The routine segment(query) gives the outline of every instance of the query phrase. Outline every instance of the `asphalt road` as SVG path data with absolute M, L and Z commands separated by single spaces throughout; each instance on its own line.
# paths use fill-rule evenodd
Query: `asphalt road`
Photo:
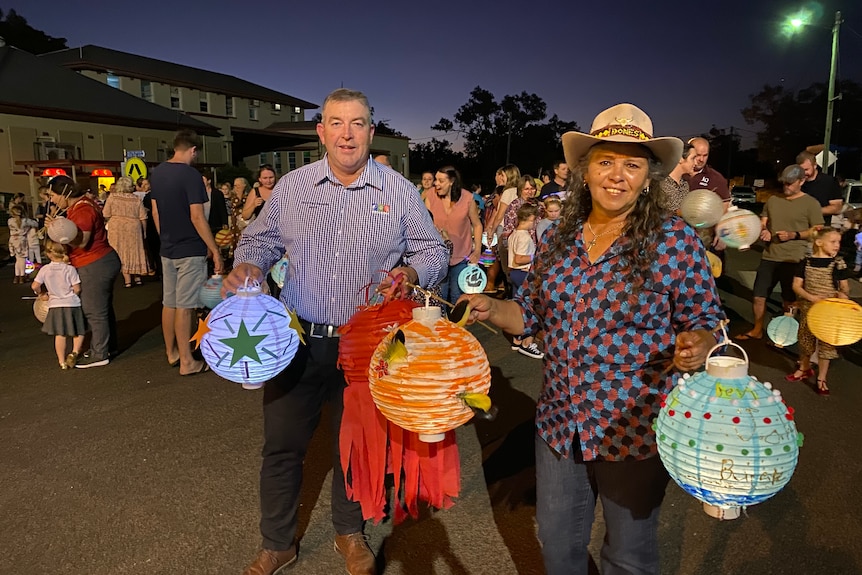
M 259 546 L 257 484 L 261 438 L 261 392 L 243 390 L 211 373 L 185 379 L 166 364 L 159 330 L 159 284 L 125 290 L 118 282 L 116 294 L 122 354 L 107 367 L 63 372 L 56 367 L 51 338 L 41 333 L 32 313 L 27 286 L 11 285 L 12 268 L 0 268 L 0 439 L 0 575 L 48 573 L 76 575 L 153 574 L 239 574 Z M 806 437 L 794 477 L 784 490 L 735 521 L 720 522 L 704 514 L 699 503 L 671 483 L 661 517 L 662 574 L 862 574 L 862 519 L 859 488 L 862 471 L 859 442 L 862 371 L 859 351 L 851 349 L 830 370 L 831 397 L 820 397 L 807 385 L 782 380 L 795 364 L 792 354 L 748 341 L 752 375 L 775 384 L 796 411 L 796 423 Z M 501 410 L 496 422 L 470 424 L 457 430 L 462 460 L 462 494 L 451 511 L 424 511 L 420 519 L 395 526 L 389 521 L 366 528 L 386 575 L 543 574 L 535 529 L 535 494 L 532 416 L 540 385 L 540 363 L 511 351 L 506 340 L 475 326 L 493 367 L 492 398 Z M 294 572 L 309 575 L 343 573 L 343 563 L 333 550 L 329 506 L 328 426 L 320 425 L 306 464 L 300 523 L 301 553 Z M 721 287 L 733 334 L 748 329 L 750 287 L 758 254 L 732 252 Z M 597 520 L 592 548 L 596 557 L 602 535 L 602 524 Z M 854 281 L 854 297 L 862 296 L 862 285 Z

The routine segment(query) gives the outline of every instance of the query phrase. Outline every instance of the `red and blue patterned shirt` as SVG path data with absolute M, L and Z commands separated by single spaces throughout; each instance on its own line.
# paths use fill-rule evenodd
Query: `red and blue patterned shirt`
M 614 461 L 649 458 L 657 453 L 655 434 L 650 425 L 658 413 L 662 397 L 672 389 L 672 373 L 664 373 L 673 356 L 676 333 L 700 329 L 712 331 L 725 317 L 702 243 L 693 229 L 675 216 L 664 223 L 663 240 L 653 247 L 655 257 L 650 272 L 639 288 L 623 282 L 621 255 L 625 238 L 618 239 L 595 263 L 590 263 L 580 232 L 574 240 L 570 252 L 544 270 L 539 294 L 532 291 L 532 271 L 513 298 L 521 307 L 527 334 L 544 331 L 545 355 L 544 385 L 537 407 L 536 425 L 541 436 L 554 449 L 567 458 L 575 448 L 581 450 L 584 461 L 599 460 Z M 540 254 L 549 249 L 550 229 L 540 246 Z

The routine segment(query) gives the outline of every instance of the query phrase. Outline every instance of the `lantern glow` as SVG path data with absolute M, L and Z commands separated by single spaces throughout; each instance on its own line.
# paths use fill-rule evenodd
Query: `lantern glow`
M 760 217 L 748 210 L 742 209 L 729 209 L 721 218 L 716 227 L 716 234 L 727 246 L 743 250 L 750 248 L 751 245 L 759 239 L 762 228 Z

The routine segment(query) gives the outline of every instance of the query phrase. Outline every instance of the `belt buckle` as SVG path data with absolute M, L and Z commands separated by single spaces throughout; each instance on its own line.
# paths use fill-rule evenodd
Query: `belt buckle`
M 310 323 L 309 335 L 313 338 L 319 339 L 336 337 L 337 333 L 337 328 L 336 326 L 321 324 Z

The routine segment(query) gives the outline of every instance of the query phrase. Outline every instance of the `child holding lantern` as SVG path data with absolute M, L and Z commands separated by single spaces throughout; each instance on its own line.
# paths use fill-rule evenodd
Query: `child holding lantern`
M 51 262 L 40 269 L 31 285 L 32 290 L 39 297 L 45 297 L 41 287 L 47 288 L 48 312 L 42 329 L 44 333 L 55 336 L 55 348 L 60 368 L 64 370 L 74 367 L 82 350 L 85 334 L 87 329 L 79 295 L 81 291 L 81 281 L 76 268 L 70 265 L 66 246 L 46 239 L 46 253 Z M 73 339 L 72 352 L 66 355 L 68 337 Z
M 535 227 L 538 210 L 533 203 L 525 203 L 517 209 L 517 226 L 508 239 L 509 277 L 513 292 L 524 282 L 531 267 L 536 250 L 536 245 L 532 238 L 531 232 Z M 512 349 L 530 358 L 541 359 L 545 356 L 539 349 L 532 336 L 522 338 L 514 337 L 512 343 Z
M 800 299 L 800 314 L 798 336 L 800 351 L 799 368 L 784 378 L 788 381 L 799 381 L 815 375 L 810 359 L 816 347 L 818 349 L 819 371 L 817 382 L 817 394 L 828 395 L 827 376 L 830 360 L 839 358 L 834 346 L 819 340 L 812 334 L 808 325 L 808 312 L 813 304 L 828 298 L 849 298 L 849 285 L 847 279 L 850 275 L 847 265 L 839 255 L 841 236 L 839 230 L 829 227 L 820 227 L 812 230 L 813 246 L 812 256 L 802 260 L 793 280 L 793 291 Z

